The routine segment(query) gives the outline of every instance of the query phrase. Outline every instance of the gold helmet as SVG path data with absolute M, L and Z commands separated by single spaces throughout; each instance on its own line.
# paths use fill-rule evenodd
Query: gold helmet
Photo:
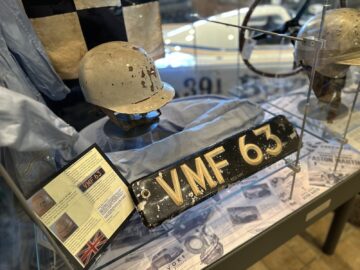
M 325 42 L 323 47 L 320 50 L 316 71 L 327 77 L 336 78 L 344 76 L 349 66 L 354 65 L 360 65 L 360 10 L 349 8 L 343 8 L 326 11 L 323 27 L 322 38 Z M 308 42 L 297 41 L 295 48 L 295 58 L 297 63 L 305 67 L 312 67 L 315 51 L 315 46 L 310 46 Z M 319 34 L 322 16 L 320 13 L 306 22 L 299 31 L 298 37 L 305 38 L 317 38 Z
M 141 114 L 156 110 L 168 103 L 173 98 L 175 93 L 173 88 L 168 84 L 161 81 L 159 73 L 152 60 L 143 49 L 126 42 L 108 42 L 100 45 L 88 51 L 81 61 L 79 76 L 80 84 L 86 100 L 91 103 L 107 109 L 113 111 L 125 114 Z
M 349 8 L 343 8 L 326 11 L 325 18 L 323 24 L 322 39 L 325 41 L 319 52 L 318 62 L 316 68 L 315 77 L 313 87 L 315 94 L 319 100 L 327 103 L 331 103 L 340 99 L 340 92 L 345 85 L 346 81 L 346 74 L 351 65 L 360 65 L 360 10 Z M 315 43 L 311 40 L 318 38 L 322 19 L 322 14 L 318 14 L 306 22 L 299 31 L 298 37 L 302 38 L 306 38 L 306 41 L 297 41 L 295 47 L 295 62 L 303 67 L 309 77 L 310 77 L 312 67 L 314 60 L 316 48 Z

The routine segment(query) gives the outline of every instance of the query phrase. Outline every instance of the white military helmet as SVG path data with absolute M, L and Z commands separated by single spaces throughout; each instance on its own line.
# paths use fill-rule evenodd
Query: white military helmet
M 360 10 L 349 8 L 342 8 L 340 9 L 334 9 L 326 12 L 323 28 L 322 37 L 325 41 L 324 47 L 320 49 L 319 60 L 316 71 L 322 75 L 331 78 L 343 77 L 350 65 L 360 65 Z M 313 62 L 315 47 L 311 46 L 306 42 L 296 42 L 295 51 L 295 58 L 298 64 L 300 64 L 305 67 L 311 67 Z M 306 22 L 299 31 L 298 37 L 309 38 L 317 38 L 320 30 L 322 15 L 318 14 Z
M 166 83 L 161 81 L 159 73 L 152 60 L 143 49 L 126 42 L 117 41 L 102 44 L 88 51 L 80 63 L 79 78 L 80 84 L 86 100 L 88 102 L 113 111 L 125 114 L 136 114 L 147 113 L 158 109 L 171 101 L 175 93 L 173 87 Z

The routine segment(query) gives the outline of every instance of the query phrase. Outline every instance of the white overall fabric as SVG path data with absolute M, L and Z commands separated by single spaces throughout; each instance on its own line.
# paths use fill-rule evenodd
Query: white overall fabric
M 32 28 L 31 23 L 17 1 L 9 0 L 0 0 L 0 86 L 5 87 L 0 89 L 0 124 L 1 128 L 0 135 L 0 150 L 4 152 L 4 163 L 26 193 L 33 184 L 42 180 L 51 172 L 55 170 L 54 158 L 55 150 L 61 150 L 61 159 L 70 159 L 74 157 L 72 149 L 74 142 L 78 140 L 80 135 L 56 116 L 44 105 L 40 92 L 54 100 L 63 99 L 70 91 L 55 72 L 41 44 Z
M 29 120 L 26 114 L 36 107 L 37 114 L 49 115 L 49 110 L 45 110 L 40 92 L 55 100 L 64 98 L 69 91 L 54 71 L 26 16 L 16 0 L 0 0 L 0 87 L 0 134 L 0 160 L 25 192 L 30 190 L 38 183 L 55 170 L 54 150 L 45 150 L 45 144 L 50 144 L 48 140 L 39 142 L 45 135 L 39 138 L 31 125 L 37 118 Z M 0 244 L 0 269 L 25 269 L 30 261 L 30 255 L 34 246 L 33 232 L 33 223 L 24 217 L 24 213 L 15 207 L 13 193 L 0 177 L 0 233 L 2 237 Z M 34 132 L 28 137 L 25 127 L 29 127 Z M 33 152 L 21 152 L 26 149 L 33 149 Z M 42 152 L 35 146 L 41 146 Z M 18 103 L 19 98 L 24 101 Z
M 65 160 L 73 157 L 69 150 L 78 138 L 78 134 L 57 117 L 44 105 L 40 92 L 54 100 L 63 99 L 69 91 L 53 69 L 41 44 L 32 28 L 31 23 L 17 1 L 9 0 L 1 0 L 0 6 L 0 86 L 5 87 L 0 89 L 0 150 L 4 152 L 4 163 L 26 193 L 29 187 L 45 178 L 51 172 L 55 170 L 54 160 L 55 150 L 62 150 Z M 65 144 L 68 149 L 64 150 Z
M 61 149 L 68 145 L 72 145 L 79 137 L 76 131 L 53 113 L 47 106 L 23 95 L 2 87 L 0 87 L 0 147 L 7 147 L 19 151 L 38 151 L 52 149 Z
M 109 157 L 129 183 L 186 157 L 207 147 L 215 144 L 241 131 L 251 127 L 261 122 L 264 114 L 262 109 L 244 100 L 234 99 L 228 99 L 217 96 L 197 96 L 177 99 L 165 106 L 162 110 L 159 126 L 169 131 L 173 134 L 151 144 L 139 149 L 107 153 Z M 108 119 L 104 118 L 84 129 L 79 133 L 91 142 L 99 144 L 103 149 L 107 149 L 107 138 L 103 131 L 103 125 Z
M 0 87 L 0 148 L 6 149 L 5 165 L 10 166 L 12 172 L 25 193 L 30 190 L 33 185 L 37 184 L 45 178 L 51 172 L 45 172 L 40 169 L 51 167 L 49 163 L 54 164 L 55 156 L 55 150 L 59 151 L 59 155 L 62 159 L 69 160 L 73 158 L 87 147 L 89 144 L 80 137 L 76 130 L 59 118 L 45 105 L 26 96 L 2 87 Z M 39 164 L 45 162 L 46 166 Z M 49 171 L 54 172 L 54 167 Z M 34 163 L 38 164 L 35 167 Z
M 66 158 L 72 158 L 75 154 L 71 148 L 75 141 L 79 142 L 77 133 L 58 118 L 44 105 L 40 92 L 54 100 L 63 99 L 70 91 L 64 84 L 54 70 L 24 11 L 21 9 L 17 0 L 0 0 L 0 7 L 0 157 L 0 161 L 17 182 L 26 195 L 38 184 L 56 170 L 55 155 L 60 153 L 54 150 L 57 146 Z M 26 218 L 21 210 L 15 206 L 12 193 L 0 177 L 0 269 L 28 269 L 30 265 L 30 257 L 35 243 L 33 237 L 33 223 Z M 83 150 L 80 146 L 79 153 Z
M 47 106 L 25 95 L 0 87 L 0 162 L 4 164 L 7 170 L 17 183 L 26 196 L 30 195 L 39 184 L 56 171 L 59 160 L 72 159 L 89 145 L 82 141 L 78 133 L 54 114 Z M 15 207 L 12 193 L 0 177 L 0 223 L 0 234 L 4 236 L 0 243 L 0 269 L 20 269 L 20 265 L 29 265 L 31 250 L 34 246 L 33 231 L 33 224 L 26 218 L 24 213 Z
M 29 196 L 35 188 L 58 169 L 57 164 L 60 160 L 73 158 L 89 146 L 82 141 L 77 132 L 55 115 L 43 104 L 25 95 L 0 87 L 0 161 L 15 180 L 25 196 Z M 0 234 L 4 236 L 0 244 L 0 269 L 19 269 L 20 265 L 29 265 L 31 250 L 34 246 L 33 231 L 33 225 L 19 208 L 15 206 L 12 193 L 0 177 L 0 230 Z

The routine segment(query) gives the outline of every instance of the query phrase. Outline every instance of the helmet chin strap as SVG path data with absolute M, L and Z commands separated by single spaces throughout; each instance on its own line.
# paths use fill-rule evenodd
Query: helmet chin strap
M 329 87 L 332 88 L 332 94 L 329 101 L 325 101 L 328 105 L 328 109 L 327 120 L 328 122 L 332 122 L 338 115 L 338 111 L 340 107 L 341 103 L 341 91 L 343 88 L 346 82 L 346 76 L 342 78 L 328 78 L 328 80 L 327 84 L 329 84 Z M 319 101 L 322 102 L 321 98 L 319 98 Z
M 339 108 L 340 108 L 341 102 L 341 91 L 336 91 L 335 95 L 334 95 L 332 100 L 331 101 L 329 105 L 329 109 L 327 117 L 327 121 L 330 122 L 331 122 L 337 117 Z
M 327 121 L 332 122 L 338 115 L 338 111 L 340 107 L 341 103 L 341 91 L 345 85 L 346 81 L 346 76 L 339 78 L 333 78 L 325 76 L 317 72 L 316 78 L 316 84 L 314 84 L 313 89 L 315 93 L 319 103 L 327 104 L 328 111 L 327 116 Z
M 161 114 L 160 110 L 155 110 L 156 114 L 153 116 L 149 116 L 150 113 L 134 114 L 116 114 L 116 112 L 103 107 L 98 106 L 109 118 L 111 122 L 124 131 L 129 131 L 137 127 L 148 125 L 152 125 L 154 123 L 158 122 Z

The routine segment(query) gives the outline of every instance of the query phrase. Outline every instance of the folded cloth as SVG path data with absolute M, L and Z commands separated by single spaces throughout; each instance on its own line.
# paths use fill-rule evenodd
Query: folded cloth
M 234 134 L 258 124 L 263 118 L 264 114 L 261 108 L 252 104 L 245 100 L 233 99 L 229 99 L 217 96 L 194 96 L 175 100 L 164 107 L 160 119 L 159 128 L 154 130 L 154 137 L 160 139 L 142 148 L 115 152 L 108 152 L 107 155 L 117 167 L 126 179 L 130 183 L 155 171 L 173 163 L 201 150 L 207 147 L 215 144 Z M 106 143 L 109 139 L 105 134 L 103 130 L 104 124 L 108 119 L 104 118 L 82 130 L 80 134 L 93 143 L 97 143 L 101 148 L 109 150 Z M 157 136 L 157 132 L 164 129 L 168 130 L 171 135 L 165 137 Z

